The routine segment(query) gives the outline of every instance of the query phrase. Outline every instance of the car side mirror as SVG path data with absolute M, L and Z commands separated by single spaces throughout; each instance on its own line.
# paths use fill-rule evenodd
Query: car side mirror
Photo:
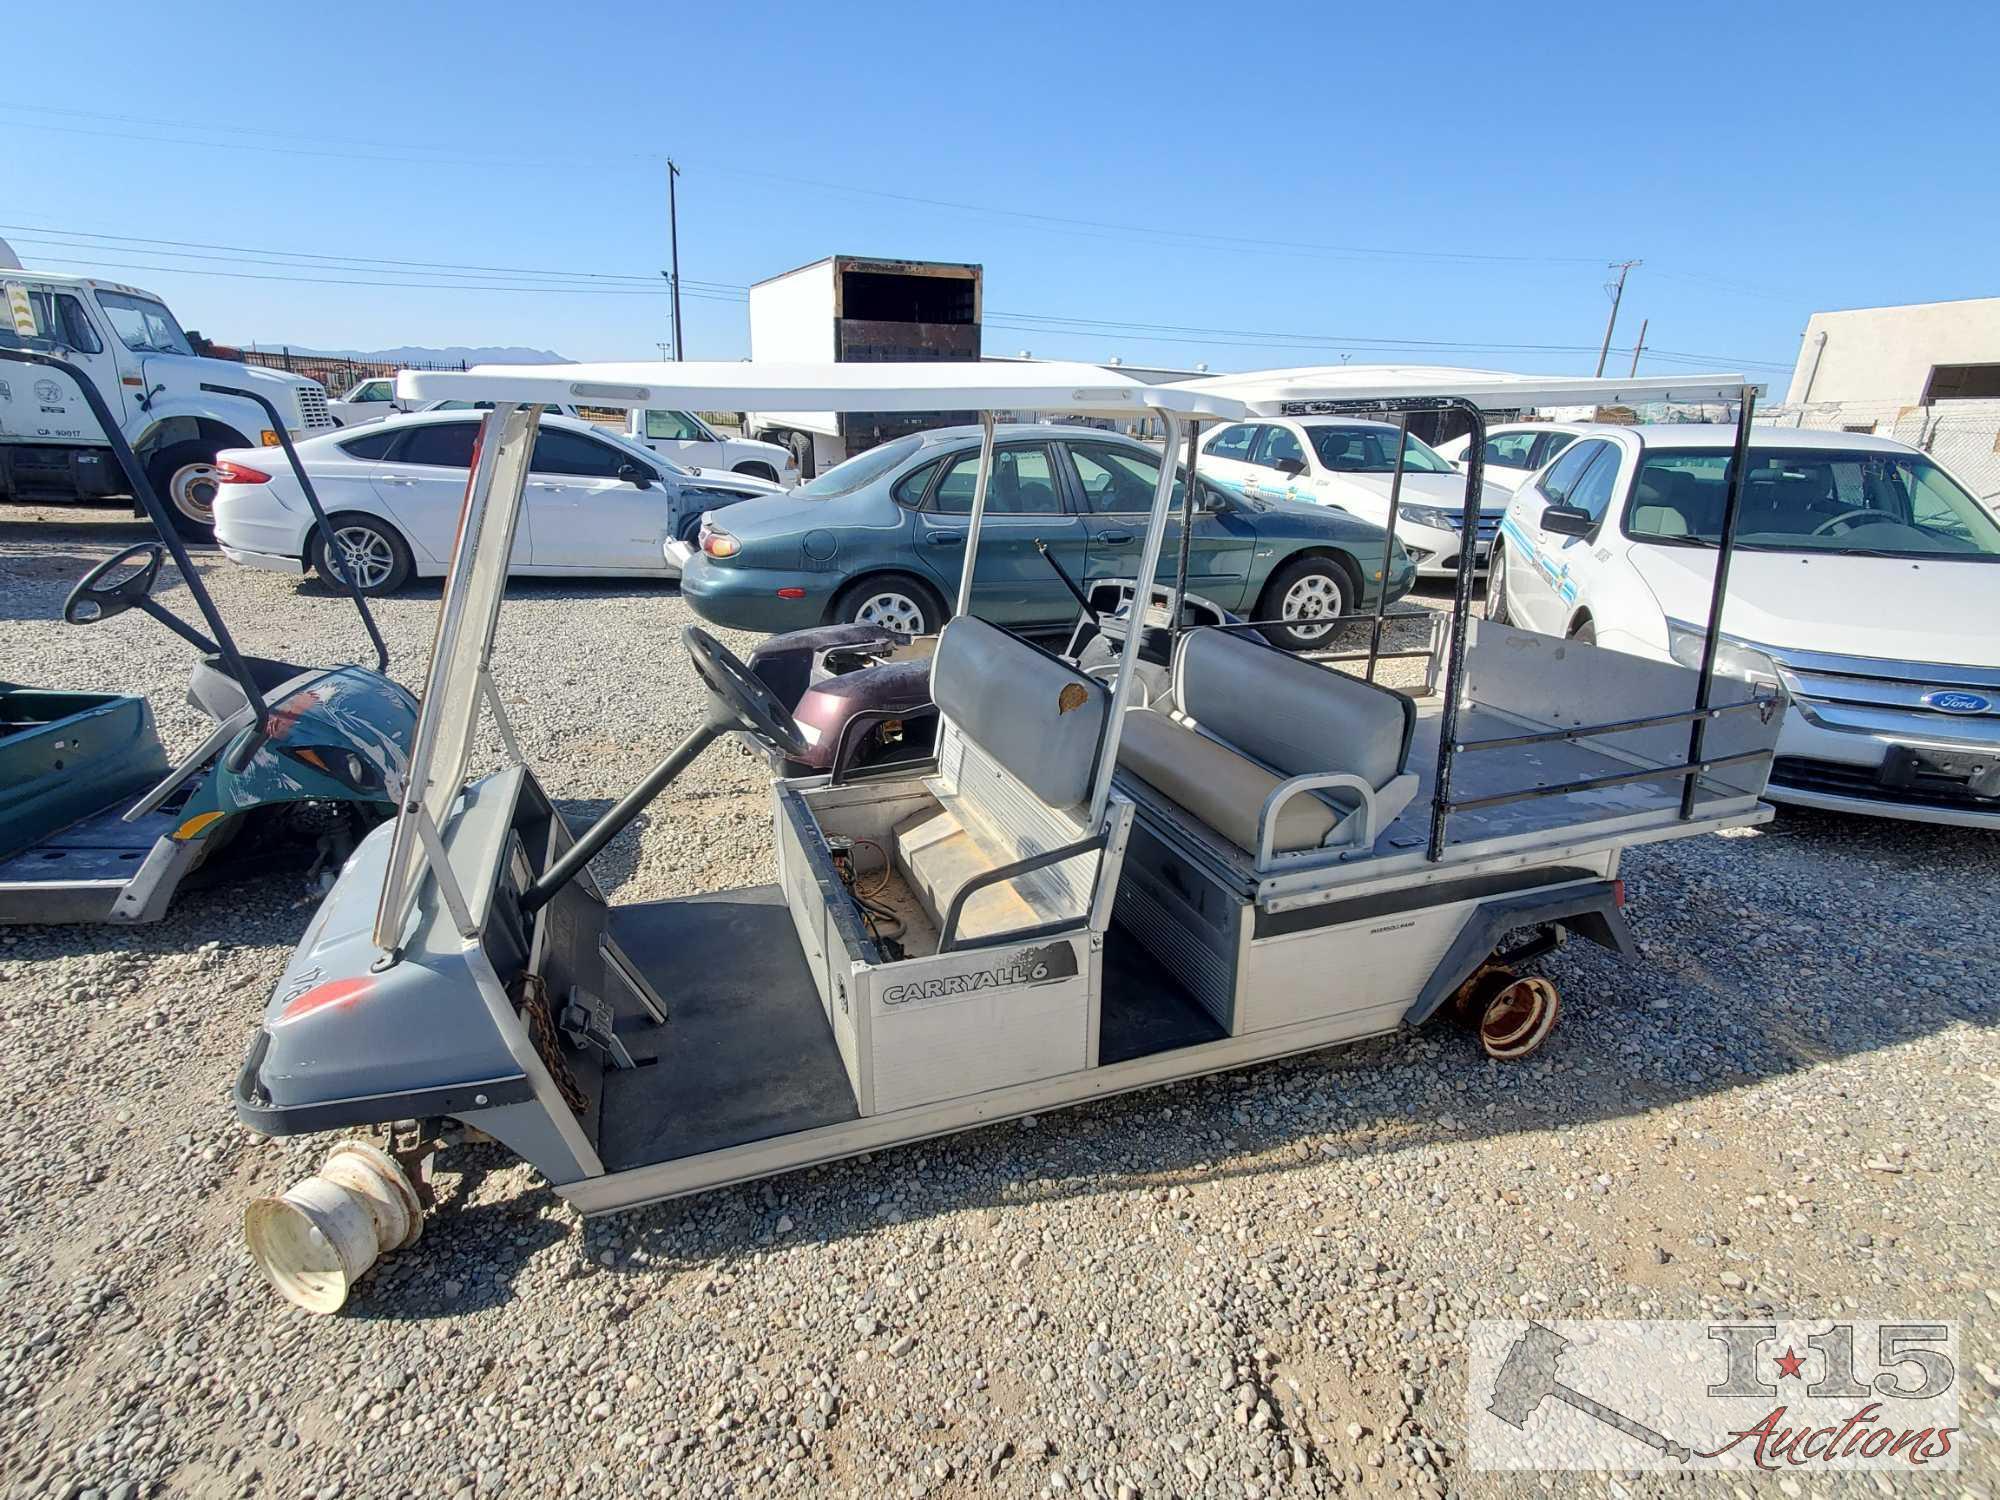
M 1541 529 L 1547 532 L 1572 537 L 1585 537 L 1595 526 L 1594 518 L 1587 512 L 1577 507 L 1560 504 L 1551 504 L 1544 509 L 1540 522 Z
M 639 464 L 632 462 L 626 462 L 618 469 L 616 477 L 622 482 L 643 490 L 652 487 L 653 476 Z

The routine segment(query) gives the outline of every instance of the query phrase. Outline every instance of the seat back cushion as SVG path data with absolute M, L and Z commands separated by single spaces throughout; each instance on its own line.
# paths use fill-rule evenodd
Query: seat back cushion
M 1103 686 L 986 621 L 973 616 L 957 616 L 940 633 L 933 658 L 931 684 L 933 699 L 959 732 L 982 749 L 1047 806 L 1064 809 L 1086 800 L 1105 725 L 1109 698 Z
M 1215 741 L 1184 728 L 1161 712 L 1134 708 L 1125 714 L 1119 748 L 1119 765 L 1246 852 L 1256 854 L 1260 816 L 1266 801 L 1280 783 L 1279 778 Z M 1273 845 L 1275 852 L 1290 853 L 1318 847 L 1337 824 L 1336 814 L 1316 796 L 1294 796 L 1280 810 Z
M 1193 631 L 1183 637 L 1174 682 L 1176 706 L 1196 724 L 1286 777 L 1326 772 L 1352 772 L 1380 789 L 1404 770 L 1416 718 L 1414 703 L 1407 696 L 1312 663 L 1242 634 L 1213 629 Z

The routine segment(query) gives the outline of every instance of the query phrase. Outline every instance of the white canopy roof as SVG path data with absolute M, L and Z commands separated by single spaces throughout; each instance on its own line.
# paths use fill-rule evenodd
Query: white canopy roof
M 406 400 L 450 399 L 611 407 L 700 410 L 922 412 L 952 410 L 1128 415 L 1157 411 L 1231 420 L 1245 413 L 1234 398 L 1188 385 L 1145 383 L 1111 370 L 1081 363 L 968 361 L 823 363 L 688 362 L 650 361 L 537 365 L 485 365 L 463 372 L 403 370 L 397 377 L 398 396 Z
M 1315 402 L 1454 396 L 1469 399 L 1485 410 L 1510 410 L 1549 405 L 1626 405 L 1656 401 L 1695 402 L 1737 400 L 1747 382 L 1742 375 L 1722 373 L 1666 377 L 1600 378 L 1551 376 L 1438 366 L 1351 364 L 1274 370 L 1215 376 L 1181 383 L 1179 387 L 1240 400 L 1253 415 L 1298 414 L 1297 407 Z

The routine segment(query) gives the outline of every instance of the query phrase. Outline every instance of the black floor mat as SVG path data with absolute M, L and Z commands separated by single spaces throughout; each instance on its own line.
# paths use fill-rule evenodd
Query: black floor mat
M 598 1154 L 614 1172 L 854 1119 L 858 1110 L 780 888 L 765 886 L 613 909 L 611 931 L 628 959 L 654 986 L 670 1012 L 667 1026 L 619 1026 L 620 1034 L 640 1067 L 606 1072 Z
M 1226 1035 L 1222 1027 L 1129 932 L 1114 922 L 1106 936 L 1099 1049 L 1100 1066 L 1216 1040 Z

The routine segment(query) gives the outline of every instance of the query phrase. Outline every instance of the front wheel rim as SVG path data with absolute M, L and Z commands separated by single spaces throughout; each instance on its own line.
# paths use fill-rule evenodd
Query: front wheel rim
M 1504 624 L 1505 601 L 1504 554 L 1496 550 L 1490 563 L 1486 613 L 1488 619 Z
M 1310 624 L 1301 622 L 1338 619 L 1344 612 L 1344 599 L 1336 582 L 1329 575 L 1314 573 L 1300 578 L 1287 589 L 1281 602 L 1281 617 L 1297 638 L 1311 640 L 1321 639 L 1333 628 L 1331 624 Z
M 882 591 L 871 595 L 862 602 L 854 617 L 855 624 L 879 626 L 914 637 L 923 633 L 924 619 L 921 605 L 909 596 L 891 591 Z
M 390 576 L 394 563 L 394 553 L 386 537 L 371 528 L 350 526 L 337 529 L 327 553 L 330 567 L 340 581 L 350 581 L 365 590 L 380 587 Z
M 213 525 L 213 503 L 219 486 L 214 466 L 204 461 L 182 466 L 173 473 L 168 484 L 169 498 L 176 510 L 189 519 L 204 525 Z

